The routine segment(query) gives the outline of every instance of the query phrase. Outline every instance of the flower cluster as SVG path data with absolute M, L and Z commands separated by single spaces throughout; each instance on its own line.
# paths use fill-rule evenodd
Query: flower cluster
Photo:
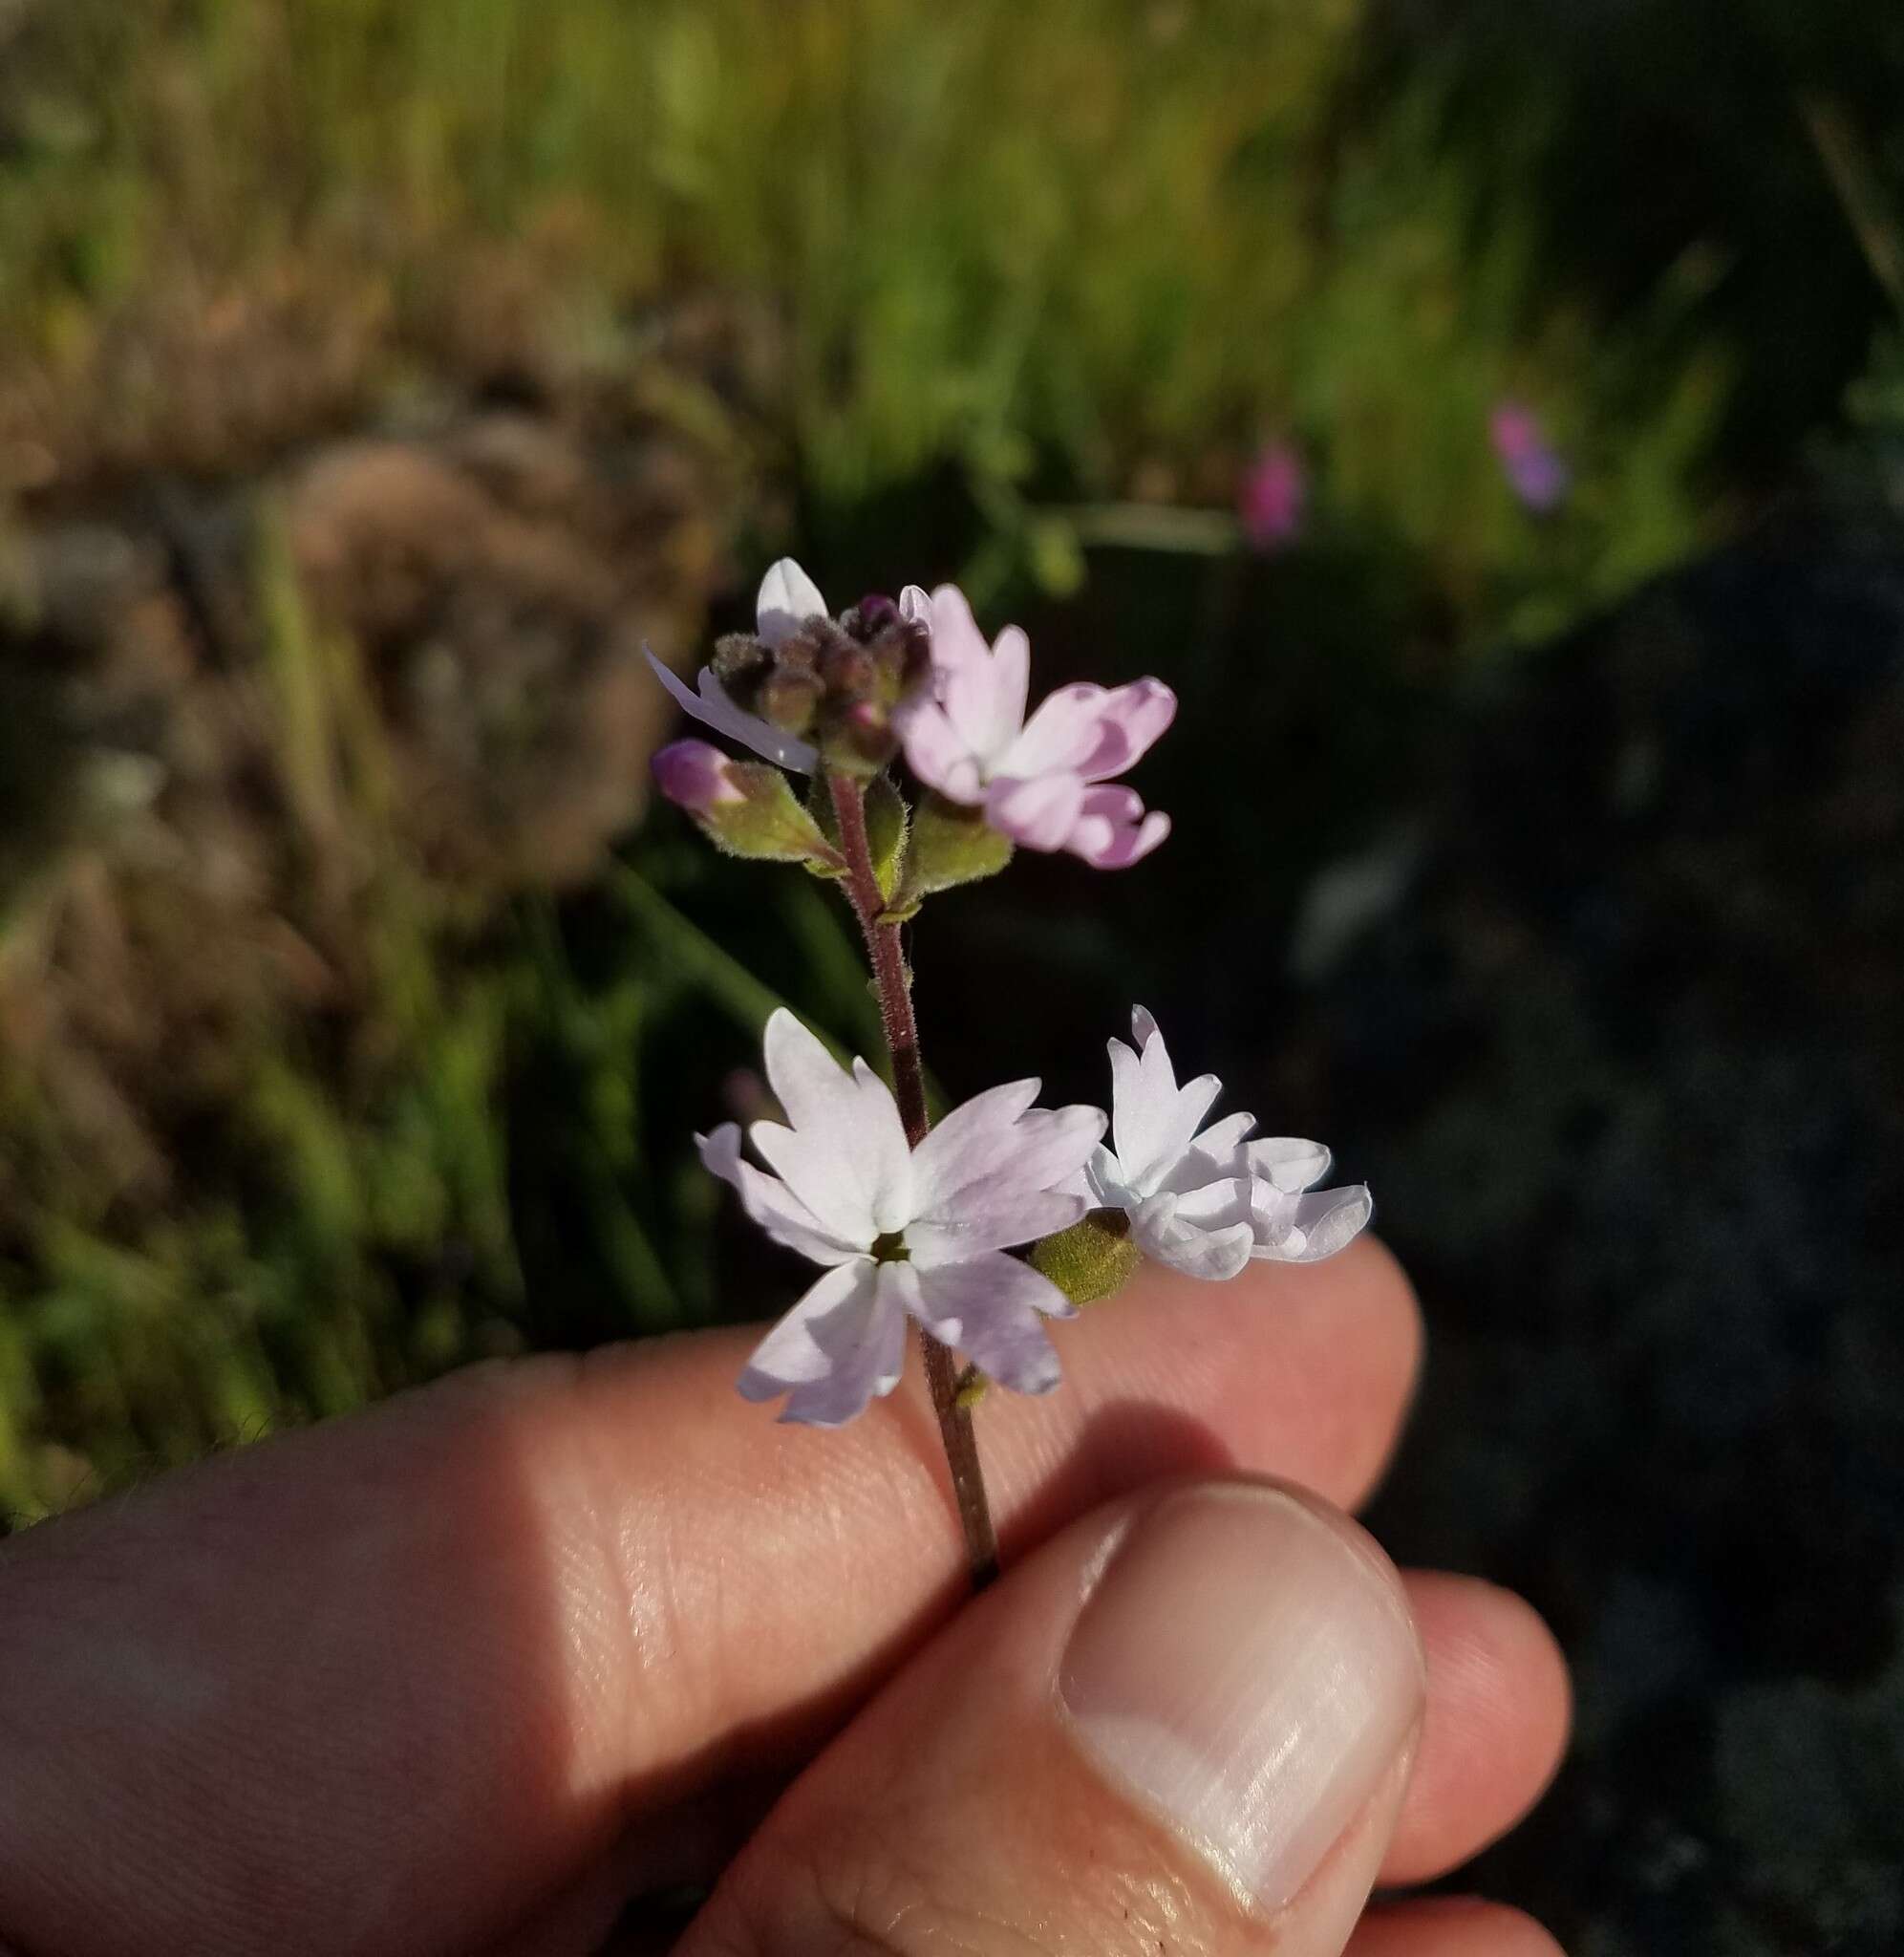
M 748 1214 L 774 1240 L 828 1268 L 755 1350 L 738 1385 L 747 1399 L 786 1398 L 783 1420 L 836 1427 L 891 1390 L 901 1377 L 908 1317 L 990 1379 L 1021 1393 L 1043 1394 L 1059 1384 L 1059 1365 L 1040 1321 L 1072 1317 L 1077 1307 L 1053 1280 L 1006 1253 L 1097 1217 L 1121 1216 L 1142 1253 L 1203 1280 L 1235 1278 L 1252 1258 L 1312 1262 L 1343 1249 L 1369 1222 L 1373 1203 L 1363 1185 L 1314 1192 L 1332 1160 L 1325 1147 L 1298 1139 L 1246 1140 L 1254 1120 L 1243 1113 L 1202 1127 L 1221 1086 L 1210 1074 L 1180 1086 L 1156 1022 L 1140 1007 L 1132 1016 L 1138 1049 L 1111 1041 L 1113 1114 L 1085 1107 L 1037 1109 L 1035 1078 L 991 1089 L 961 1106 L 909 1149 L 891 1093 L 862 1059 L 846 1073 L 789 1011 L 777 1011 L 765 1030 L 765 1072 L 788 1123 L 754 1122 L 747 1136 L 772 1174 L 743 1158 L 739 1128 L 728 1123 L 698 1141 L 704 1164 L 736 1188 Z
M 1134 764 L 1170 725 L 1177 703 L 1171 688 L 1154 677 L 1113 689 L 1082 683 L 1060 688 L 1027 717 L 1030 645 L 1022 630 L 1008 626 L 989 648 L 961 591 L 947 584 L 931 594 L 909 585 L 897 600 L 870 597 L 834 621 L 818 588 L 797 563 L 785 558 L 771 567 L 759 590 L 756 634 L 730 634 L 692 689 L 649 654 L 662 681 L 688 714 L 780 766 L 805 774 L 827 766 L 859 776 L 878 773 L 902 748 L 915 777 L 946 802 L 975 813 L 1006 842 L 1040 850 L 1067 850 L 1099 869 L 1127 868 L 1154 850 L 1169 833 L 1169 819 L 1111 780 Z M 661 790 L 701 818 L 722 798 L 738 804 L 741 790 L 715 765 L 705 742 L 664 748 L 654 766 Z
M 1166 839 L 1170 822 L 1118 781 L 1171 725 L 1177 699 L 1162 680 L 1062 686 L 1029 712 L 1029 641 L 1016 626 L 988 642 L 956 587 L 866 598 L 836 618 L 801 567 L 781 559 L 761 581 L 755 633 L 729 634 L 692 688 L 655 661 L 662 682 L 691 716 L 760 759 L 740 760 L 697 738 L 674 742 L 655 757 L 656 785 L 725 849 L 757 860 L 795 862 L 840 887 L 863 933 L 889 1049 L 892 1086 L 859 1059 L 847 1069 L 786 1009 L 765 1026 L 765 1075 L 785 1117 L 749 1126 L 724 1125 L 698 1140 L 702 1158 L 773 1240 L 824 1267 L 821 1275 L 756 1348 L 738 1385 L 749 1400 L 783 1399 L 786 1421 L 837 1427 L 895 1387 L 904 1366 L 909 1320 L 933 1343 L 929 1373 L 977 1581 L 995 1563 L 970 1421 L 970 1401 L 984 1381 L 1036 1395 L 1059 1384 L 1059 1363 L 1045 1325 L 1117 1289 L 1145 1257 L 1203 1280 L 1232 1279 L 1252 1259 L 1310 1262 L 1342 1249 L 1369 1221 L 1366 1188 L 1316 1189 L 1331 1156 L 1307 1140 L 1251 1138 L 1253 1118 L 1242 1113 L 1207 1123 L 1220 1086 L 1209 1074 L 1181 1085 L 1154 1020 L 1133 1013 L 1134 1045 L 1110 1042 L 1112 1108 L 1038 1107 L 1035 1078 L 989 1089 L 931 1125 L 902 935 L 936 892 L 1002 870 L 1016 847 L 1070 853 L 1101 870 L 1133 866 Z M 902 756 L 921 790 L 909 806 L 890 771 Z M 969 1362 L 961 1385 L 948 1354 Z

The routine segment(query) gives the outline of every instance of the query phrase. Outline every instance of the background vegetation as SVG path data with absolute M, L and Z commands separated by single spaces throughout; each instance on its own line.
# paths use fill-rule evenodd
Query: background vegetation
M 953 1084 L 986 1057 L 973 991 L 1000 938 L 1103 1001 L 1188 995 L 1247 1080 L 1287 976 L 1282 947 L 1318 865 L 1367 845 L 1433 773 L 1443 718 L 1479 677 L 1742 526 L 1821 456 L 1890 456 L 1901 414 L 1904 21 L 1886 0 L 1822 10 L 1678 0 L 1616 9 L 1485 0 L 981 0 L 939 10 L 871 0 L 0 0 L 0 1509 L 18 1520 L 209 1447 L 346 1406 L 478 1352 L 589 1340 L 758 1308 L 759 1273 L 717 1274 L 716 1201 L 682 1152 L 686 1129 L 754 1089 L 730 1075 L 769 1000 L 787 995 L 853 1039 L 847 944 L 823 895 L 717 871 L 663 814 L 636 831 L 640 743 L 620 756 L 585 845 L 514 856 L 472 817 L 431 830 L 391 677 L 422 656 L 313 590 L 298 528 L 312 459 L 366 428 L 436 447 L 501 415 L 545 424 L 607 498 L 593 532 L 615 613 L 682 652 L 789 546 L 838 593 L 957 573 L 988 611 L 1032 622 L 1051 670 L 1161 671 L 1187 699 L 1177 752 L 1150 783 L 1181 837 L 1143 888 L 1032 874 L 1016 898 L 947 904 L 932 1058 Z M 1250 459 L 1271 440 L 1294 444 L 1310 477 L 1303 534 L 1272 555 L 1249 552 L 1230 511 Z M 1518 504 L 1487 441 L 1490 408 L 1529 402 L 1574 472 L 1565 506 L 1545 520 Z M 216 841 L 246 864 L 242 902 L 189 892 Z M 578 747 L 536 734 L 527 773 L 567 781 Z M 1086 1089 L 1101 1027 L 1059 1020 L 1078 1079 Z M 541 709 L 509 681 L 498 739 Z M 109 623 L 71 589 L 121 592 Z M 133 687 L 99 642 L 144 660 Z
M 1575 1661 L 1581 1717 L 1562 1786 L 1475 1880 L 1539 1911 L 1582 1954 L 1894 1950 L 1904 1924 L 1893 1835 L 1904 1747 L 1904 1462 L 1896 1405 L 1904 962 L 1904 9 L 1880 0 L 0 0 L 0 1527 L 485 1355 L 764 1313 L 792 1275 L 725 1217 L 688 1135 L 759 1104 L 754 1032 L 780 998 L 854 1045 L 877 1043 L 843 918 L 821 887 L 717 862 L 642 789 L 666 718 L 639 644 L 688 659 L 789 548 L 837 598 L 950 575 L 1033 633 L 1043 679 L 1164 674 L 1185 711 L 1139 780 L 1177 835 L 1128 878 L 1041 860 L 931 907 L 916 945 L 928 1058 L 951 1092 L 1038 1067 L 1059 1097 L 1101 1096 L 1102 1039 L 1141 998 L 1276 1128 L 1326 1134 L 1373 1184 L 1435 1327 L 1420 1418 L 1375 1521 L 1403 1558 L 1477 1569 L 1535 1598 Z M 1492 412 L 1530 409 L 1568 475 L 1554 508 L 1520 501 L 1489 440 Z M 1264 455 L 1305 488 L 1279 527 L 1240 523 Z

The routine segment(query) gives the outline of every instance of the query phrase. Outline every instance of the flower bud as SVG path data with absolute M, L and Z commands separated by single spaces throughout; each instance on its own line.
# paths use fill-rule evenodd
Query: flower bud
M 767 763 L 736 762 L 706 742 L 688 739 L 669 744 L 653 757 L 654 781 L 663 795 L 689 813 L 707 836 L 726 852 L 756 860 L 802 862 L 832 872 L 844 867 L 844 860 L 793 794 L 784 774 Z
M 878 663 L 869 650 L 843 637 L 825 648 L 821 656 L 820 671 L 829 693 L 846 701 L 857 701 L 871 690 L 878 680 Z
M 775 662 L 781 671 L 818 677 L 822 642 L 810 626 L 782 642 L 774 654 Z
M 836 720 L 835 740 L 823 743 L 823 752 L 852 772 L 862 774 L 879 771 L 894 759 L 899 749 L 899 739 L 891 727 L 888 711 L 875 700 L 863 699 L 849 706 Z
M 745 799 L 744 790 L 735 777 L 736 764 L 718 749 L 701 740 L 684 739 L 667 745 L 654 755 L 652 765 L 656 786 L 667 799 L 693 814 L 700 815 L 720 805 L 739 803 Z
M 717 639 L 709 663 L 715 675 L 724 688 L 732 692 L 735 683 L 760 674 L 771 663 L 772 656 L 767 646 L 752 634 L 738 633 L 725 634 Z
M 757 695 L 757 711 L 772 724 L 790 734 L 803 735 L 811 725 L 824 690 L 817 676 L 786 668 L 784 663 L 762 681 Z

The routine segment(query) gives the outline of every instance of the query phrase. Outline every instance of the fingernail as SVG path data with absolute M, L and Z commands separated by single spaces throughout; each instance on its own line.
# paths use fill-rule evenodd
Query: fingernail
M 1234 1485 L 1177 1494 L 1146 1515 L 1110 1563 L 1075 1627 L 1060 1668 L 1059 1694 L 1086 1749 L 1267 1911 L 1294 1899 L 1406 1747 L 1422 1705 L 1423 1678 L 1417 1640 L 1391 1576 L 1373 1555 L 1295 1499 L 1275 1490 Z

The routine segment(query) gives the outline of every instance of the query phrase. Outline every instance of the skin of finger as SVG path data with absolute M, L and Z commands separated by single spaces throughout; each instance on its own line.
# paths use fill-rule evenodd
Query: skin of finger
M 1562 1957 L 1561 1947 L 1544 1927 L 1518 1910 L 1475 1898 L 1444 1897 L 1384 1904 L 1367 1911 L 1348 1944 L 1345 1957 Z
M 1176 1957 L 1337 1957 L 1366 1900 L 1407 1781 L 1411 1749 L 1405 1745 L 1371 1797 L 1287 1907 L 1266 1914 L 1098 1764 L 1063 1711 L 1056 1682 L 1074 1625 L 1115 1548 L 1165 1494 L 1154 1490 L 1111 1505 L 1067 1529 L 958 1618 L 883 1691 L 795 1784 L 720 1883 L 680 1946 L 680 1957 L 794 1957 L 847 1949 L 917 1957 L 949 1949 L 978 1957 L 1074 1949 L 1123 1957 L 1168 1949 Z M 1401 1581 L 1366 1535 L 1324 1504 L 1299 1496 L 1394 1585 L 1401 1608 Z
M 607 1849 L 630 1821 L 747 1767 L 796 1762 L 956 1605 L 962 1562 L 932 1423 L 915 1384 L 844 1433 L 778 1429 L 731 1391 L 750 1333 L 475 1372 L 371 1414 L 210 1463 L 135 1496 L 24 1534 L 0 1551 L 0 1641 L 19 1686 L 0 1726 L 0 1777 L 15 1794 L 0 1831 L 0 1931 L 75 1953 L 119 1948 L 130 1912 L 149 1942 L 206 1952 L 459 1948 L 495 1934 Z M 982 1443 L 1008 1543 L 1020 1548 L 1106 1495 L 1166 1473 L 1229 1468 L 1289 1473 L 1353 1500 L 1380 1470 L 1412 1385 L 1420 1337 L 1411 1297 L 1390 1259 L 1372 1244 L 1323 1266 L 1256 1271 L 1224 1290 L 1153 1278 L 1065 1330 L 1066 1387 L 1047 1402 L 997 1398 L 981 1415 Z
M 1458 1866 L 1523 1817 L 1550 1779 L 1565 1742 L 1570 1702 L 1566 1669 L 1550 1632 L 1525 1601 L 1494 1585 L 1447 1573 L 1407 1571 L 1401 1578 L 1423 1645 L 1428 1684 L 1411 1777 L 1380 1865 L 1379 1882 L 1391 1887 L 1429 1880 Z M 672 1876 L 711 1884 L 746 1838 L 738 1824 L 726 1834 L 705 1817 L 688 1855 L 666 1865 Z M 550 1928 L 524 1946 L 523 1957 L 594 1950 L 595 1942 Z M 628 1871 L 613 1894 L 626 1898 L 641 1888 L 641 1871 Z M 645 1870 L 662 1866 L 651 1852 Z
M 1380 1873 L 1384 1884 L 1402 1884 L 1433 1880 L 1464 1862 L 1523 1817 L 1548 1786 L 1565 1752 L 1571 1718 L 1571 1693 L 1565 1658 L 1540 1616 L 1519 1596 L 1476 1579 L 1444 1573 L 1411 1572 L 1404 1580 L 1427 1661 L 1430 1688 L 1412 1790 Z

